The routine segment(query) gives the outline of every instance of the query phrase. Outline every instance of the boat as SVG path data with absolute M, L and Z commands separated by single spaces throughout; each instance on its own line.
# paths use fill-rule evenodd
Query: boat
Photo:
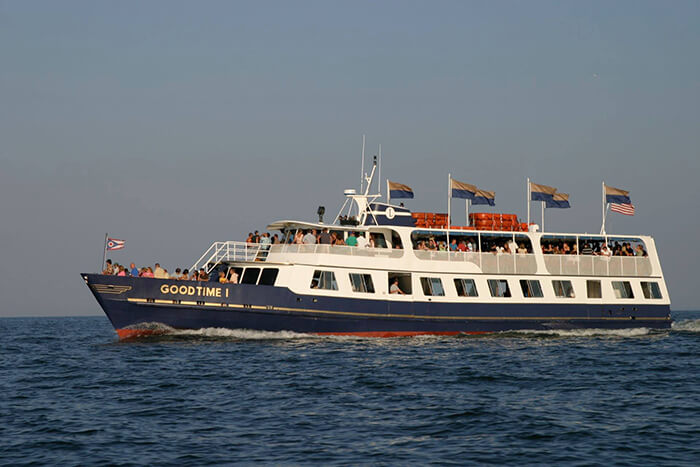
M 332 223 L 323 223 L 325 208 L 319 207 L 319 221 L 279 220 L 267 226 L 269 232 L 278 232 L 279 244 L 255 244 L 237 241 L 215 241 L 194 263 L 190 270 L 205 269 L 212 279 L 206 282 L 82 273 L 82 277 L 121 339 L 172 329 L 220 328 L 377 337 L 471 334 L 526 330 L 651 328 L 666 329 L 671 327 L 670 300 L 654 240 L 651 236 L 540 232 L 537 225 L 522 222 L 513 214 L 470 213 L 468 226 L 453 226 L 445 213 L 417 213 L 369 191 L 377 167 L 375 162 L 365 188 L 344 190 L 345 203 Z M 324 232 L 344 241 L 345 245 L 324 243 L 304 244 L 293 243 L 300 232 Z M 612 257 L 606 249 L 620 246 L 639 254 Z M 238 277 L 237 283 L 219 283 L 219 272 L 226 277 Z

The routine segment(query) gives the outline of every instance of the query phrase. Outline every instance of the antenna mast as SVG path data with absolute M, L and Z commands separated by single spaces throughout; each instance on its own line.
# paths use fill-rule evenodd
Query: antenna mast
M 365 149 L 365 136 L 363 133 L 362 140 L 362 153 L 361 151 L 362 156 L 361 169 L 361 183 L 359 192 L 362 193 L 363 191 L 364 178 L 365 176 L 364 169 Z

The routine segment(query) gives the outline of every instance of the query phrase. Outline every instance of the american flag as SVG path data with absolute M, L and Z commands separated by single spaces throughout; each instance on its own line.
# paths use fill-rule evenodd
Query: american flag
M 114 239 L 109 237 L 106 246 L 106 250 L 108 251 L 119 250 L 124 248 L 125 246 L 125 240 Z
M 630 204 L 612 203 L 610 205 L 610 211 L 620 213 L 625 215 L 632 216 L 635 214 L 635 209 L 634 205 Z

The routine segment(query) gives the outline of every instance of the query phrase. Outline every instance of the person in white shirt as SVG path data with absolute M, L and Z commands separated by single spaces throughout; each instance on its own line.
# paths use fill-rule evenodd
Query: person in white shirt
M 357 238 L 357 246 L 361 248 L 367 247 L 368 246 L 368 242 L 364 235 L 363 234 L 359 234 L 359 235 Z
M 303 238 L 303 243 L 306 244 L 316 244 L 316 231 L 314 230 L 310 230 Z
M 399 279 L 395 277 L 390 287 L 390 294 L 404 294 L 406 293 L 402 291 L 399 286 Z

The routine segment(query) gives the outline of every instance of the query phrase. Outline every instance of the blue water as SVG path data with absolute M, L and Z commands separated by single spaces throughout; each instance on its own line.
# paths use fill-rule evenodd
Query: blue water
M 338 338 L 209 329 L 119 342 L 105 317 L 0 319 L 0 464 L 120 465 L 260 463 L 267 464 L 434 464 L 700 465 L 700 313 L 676 313 L 673 331 L 620 331 L 501 334 L 484 337 L 432 337 L 381 339 Z

